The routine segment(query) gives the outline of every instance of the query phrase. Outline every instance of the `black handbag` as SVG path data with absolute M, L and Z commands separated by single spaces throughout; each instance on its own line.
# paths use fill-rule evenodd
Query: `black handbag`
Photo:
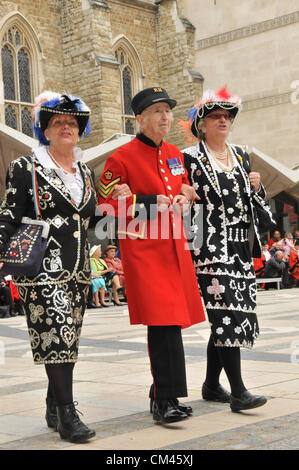
M 37 219 L 36 220 L 25 217 L 21 218 L 21 223 L 14 234 L 10 238 L 5 249 L 0 252 L 0 262 L 3 262 L 4 264 L 1 270 L 1 275 L 25 276 L 34 277 L 39 272 L 46 248 L 49 229 L 49 224 L 41 219 L 41 214 L 39 204 L 35 166 L 31 158 L 32 170 L 32 182 L 34 206 Z

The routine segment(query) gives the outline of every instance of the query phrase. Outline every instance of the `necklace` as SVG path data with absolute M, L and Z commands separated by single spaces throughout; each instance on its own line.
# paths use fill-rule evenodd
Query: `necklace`
M 63 170 L 65 174 L 74 174 L 74 172 L 72 171 L 66 170 L 66 169 L 62 167 L 62 165 L 57 162 L 57 161 L 49 150 L 48 148 L 47 151 L 47 152 L 50 157 L 57 166 Z
M 222 152 L 218 152 L 213 150 L 206 144 L 208 149 L 212 155 L 216 158 L 220 160 L 226 160 L 228 157 L 228 147 L 226 146 L 225 150 Z

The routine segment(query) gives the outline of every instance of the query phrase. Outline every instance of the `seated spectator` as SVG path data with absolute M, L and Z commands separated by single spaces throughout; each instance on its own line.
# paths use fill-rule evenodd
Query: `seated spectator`
M 106 285 L 105 280 L 102 274 L 103 269 L 100 269 L 98 265 L 100 263 L 99 258 L 100 260 L 102 254 L 101 245 L 97 245 L 99 246 L 94 246 L 90 249 L 90 253 L 91 275 L 92 286 L 93 302 L 96 307 L 109 307 L 105 302 L 105 297 Z
M 290 283 L 290 287 L 299 287 L 299 240 L 296 240 L 294 247 L 294 250 L 291 250 L 289 258 L 289 265 Z
M 279 242 L 281 239 L 281 234 L 279 230 L 275 230 L 273 233 L 272 237 L 270 238 L 268 243 L 269 247 L 269 251 L 272 247 L 273 243 Z
M 3 297 L 3 305 L 8 306 L 9 308 L 8 316 L 16 316 L 14 313 L 13 309 L 14 305 L 13 306 L 13 301 L 10 289 L 4 277 L 0 275 L 0 297 Z
M 105 262 L 107 263 L 108 267 L 112 268 L 119 275 L 120 285 L 122 287 L 123 287 L 125 283 L 124 278 L 124 273 L 121 260 L 120 259 L 116 257 L 117 247 L 112 245 L 108 245 L 105 250 Z
M 264 276 L 264 269 L 267 262 L 271 257 L 271 255 L 268 249 L 268 245 L 267 241 L 265 241 L 261 243 L 262 249 L 262 254 L 260 258 L 254 258 L 253 260 L 254 266 L 254 270 L 257 278 L 260 278 Z
M 288 257 L 281 251 L 277 250 L 273 256 L 269 260 L 265 265 L 264 276 L 266 278 L 281 278 L 281 284 L 282 288 L 287 288 L 289 283 L 289 275 L 288 271 L 289 265 Z M 271 283 L 266 285 L 265 289 L 267 290 L 271 287 L 275 287 L 275 283 L 271 284 Z
M 292 233 L 286 233 L 285 237 L 279 242 L 281 249 L 286 255 L 289 255 L 291 251 L 295 249 L 294 246 L 293 236 Z
M 95 275 L 103 278 L 105 282 L 105 287 L 112 287 L 113 297 L 113 303 L 116 305 L 124 305 L 120 302 L 118 293 L 123 290 L 122 289 L 120 282 L 119 276 L 115 270 L 107 265 L 104 259 L 101 258 L 102 254 L 101 246 L 102 245 L 91 247 L 92 258 L 91 256 L 91 269 L 93 278 L 99 279 Z M 100 292 L 100 302 L 102 306 L 106 306 L 105 302 L 101 296 L 101 289 Z

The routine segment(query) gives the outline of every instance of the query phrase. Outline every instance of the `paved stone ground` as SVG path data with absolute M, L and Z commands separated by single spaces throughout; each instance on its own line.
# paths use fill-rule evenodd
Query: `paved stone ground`
M 258 292 L 258 311 L 261 334 L 254 349 L 242 351 L 242 366 L 244 381 L 249 390 L 268 397 L 268 403 L 260 408 L 241 413 L 231 413 L 229 405 L 206 402 L 201 398 L 201 387 L 205 376 L 206 346 L 210 331 L 207 322 L 194 326 L 183 332 L 186 357 L 189 395 L 184 401 L 190 403 L 194 410 L 193 416 L 182 422 L 167 426 L 155 425 L 149 412 L 148 392 L 151 379 L 148 361 L 146 339 L 146 327 L 129 325 L 127 307 L 87 310 L 80 345 L 80 359 L 75 368 L 74 397 L 79 403 L 78 409 L 85 414 L 83 420 L 98 432 L 96 437 L 86 444 L 77 445 L 62 441 L 57 433 L 47 428 L 44 417 L 47 382 L 43 366 L 33 365 L 24 316 L 0 320 L 0 450 L 103 450 L 111 454 L 121 450 L 132 452 L 138 450 L 177 452 L 188 452 L 200 450 L 298 450 L 299 444 L 299 288 L 278 291 Z M 228 388 L 227 378 L 222 374 L 222 384 Z

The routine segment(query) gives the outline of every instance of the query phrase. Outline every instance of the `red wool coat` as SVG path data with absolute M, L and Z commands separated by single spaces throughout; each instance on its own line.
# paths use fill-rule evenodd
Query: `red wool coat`
M 158 325 L 180 325 L 184 328 L 205 320 L 204 312 L 190 252 L 187 247 L 180 215 L 168 211 L 162 215 L 155 212 L 149 204 L 155 200 L 155 195 L 165 194 L 171 199 L 180 192 L 182 183 L 189 184 L 183 165 L 183 157 L 178 148 L 164 141 L 160 147 L 151 146 L 135 137 L 131 142 L 120 148 L 107 159 L 102 175 L 97 185 L 100 208 L 103 213 L 115 214 L 118 218 L 119 228 L 118 234 L 122 261 L 125 275 L 125 283 L 131 324 Z M 111 200 L 114 185 L 128 183 L 133 195 L 120 202 Z M 178 174 L 171 174 L 173 160 L 169 159 L 175 159 L 181 166 Z
M 290 251 L 289 260 L 289 271 L 292 276 L 296 279 L 299 279 L 299 255 L 292 251 Z

